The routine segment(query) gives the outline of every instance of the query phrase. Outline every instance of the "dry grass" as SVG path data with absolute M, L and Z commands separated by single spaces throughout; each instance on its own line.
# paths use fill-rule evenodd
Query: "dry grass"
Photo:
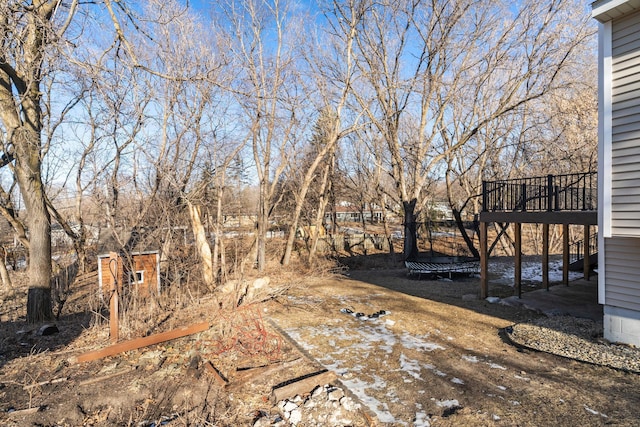
M 121 339 L 134 338 L 187 326 L 205 320 L 213 326 L 207 332 L 82 365 L 67 365 L 68 357 L 109 346 L 108 308 L 98 291 L 97 274 L 81 275 L 72 286 L 62 314 L 57 323 L 61 333 L 48 337 L 38 336 L 36 327 L 24 323 L 27 283 L 22 273 L 15 277 L 16 289 L 2 293 L 2 328 L 0 338 L 0 425 L 21 425 L 1 413 L 10 407 L 21 410 L 30 407 L 48 406 L 46 410 L 37 414 L 40 423 L 62 425 L 141 425 L 171 420 L 173 425 L 244 425 L 253 418 L 252 411 L 264 404 L 261 397 L 268 394 L 270 386 L 256 384 L 260 391 L 253 390 L 239 401 L 230 399 L 228 393 L 216 386 L 200 367 L 197 377 L 184 376 L 184 371 L 193 361 L 196 354 L 211 360 L 230 377 L 239 366 L 261 366 L 286 357 L 289 350 L 261 319 L 262 309 L 303 281 L 310 270 L 293 267 L 289 270 L 278 268 L 277 262 L 271 262 L 262 274 L 253 271 L 237 276 L 247 283 L 269 274 L 272 284 L 252 301 L 246 300 L 223 311 L 219 307 L 220 294 L 205 291 L 192 282 L 165 289 L 164 293 L 145 299 L 133 297 L 123 302 L 119 325 Z M 128 374 L 100 381 L 89 387 L 79 387 L 77 382 L 104 377 L 128 368 Z M 153 368 L 145 365 L 141 356 L 157 351 L 160 356 L 153 363 Z M 68 382 L 51 386 L 38 384 L 59 377 L 70 378 Z M 60 405 L 51 406 L 52 391 Z

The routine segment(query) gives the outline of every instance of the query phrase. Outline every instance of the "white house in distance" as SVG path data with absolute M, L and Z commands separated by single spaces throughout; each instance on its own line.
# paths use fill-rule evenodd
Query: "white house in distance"
M 592 15 L 599 23 L 599 121 L 598 222 L 599 226 L 598 293 L 599 303 L 604 305 L 604 337 L 610 341 L 640 346 L 640 0 L 599 0 L 592 3 Z

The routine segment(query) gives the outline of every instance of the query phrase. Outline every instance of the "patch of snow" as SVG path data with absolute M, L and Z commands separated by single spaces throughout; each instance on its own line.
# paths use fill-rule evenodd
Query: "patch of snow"
M 417 379 L 422 380 L 422 377 L 420 375 L 420 370 L 421 370 L 419 362 L 415 360 L 407 358 L 404 354 L 400 354 L 400 369 L 404 371 L 414 378 Z
M 424 412 L 417 412 L 414 420 L 413 425 L 415 427 L 430 427 L 429 416 Z
M 423 368 L 433 371 L 433 373 L 439 376 L 443 377 L 447 376 L 447 374 L 437 369 L 434 365 L 430 364 L 422 364 Z
M 340 360 L 336 360 L 328 358 L 319 359 L 319 360 L 325 368 L 336 373 L 337 375 L 341 376 L 346 377 L 350 376 L 350 369 L 343 368 L 344 361 Z
M 475 356 L 463 355 L 461 359 L 471 363 L 478 363 L 479 361 L 477 357 Z
M 495 363 L 487 362 L 487 366 L 488 364 L 492 370 L 493 369 L 507 370 L 507 368 Z
M 355 379 L 353 380 L 342 380 L 343 384 L 352 392 L 357 396 L 359 400 L 373 412 L 374 412 L 379 421 L 383 423 L 396 423 L 395 417 L 390 413 L 386 404 L 367 394 L 365 390 L 371 386 L 368 383 L 359 379 Z
M 374 375 L 374 382 L 375 383 L 371 384 L 371 388 L 381 390 L 387 389 L 387 382 L 381 377 L 377 375 Z
M 523 261 L 521 273 L 523 281 L 538 282 L 542 281 L 542 267 L 540 261 Z M 515 274 L 513 264 L 506 265 L 499 263 L 493 263 L 491 266 L 491 271 L 500 271 L 500 277 L 491 280 L 498 283 L 514 286 L 514 278 Z M 556 282 L 562 281 L 562 258 L 551 259 L 549 263 L 549 280 Z M 569 280 L 573 280 L 581 278 L 583 274 L 580 272 L 569 271 Z
M 361 336 L 360 342 L 362 342 L 363 347 L 367 346 L 370 348 L 374 343 L 381 349 L 387 353 L 392 353 L 393 347 L 397 341 L 395 336 L 385 325 L 367 324 L 366 325 L 362 325 L 357 329 L 357 333 Z
M 403 346 L 408 349 L 413 349 L 425 351 L 445 350 L 445 348 L 435 343 L 429 342 L 422 339 L 428 337 L 428 335 L 423 337 L 416 337 L 406 332 L 399 338 Z
M 399 396 L 396 395 L 395 392 L 388 392 L 386 396 L 389 400 L 391 402 L 397 404 L 402 404 L 402 402 Z
M 326 368 L 336 373 L 344 384 L 383 424 L 425 426 L 430 427 L 430 417 L 420 408 L 416 408 L 415 419 L 404 419 L 398 414 L 392 413 L 388 405 L 399 406 L 407 406 L 394 390 L 388 390 L 388 379 L 382 371 L 379 375 L 363 376 L 365 359 L 373 356 L 373 348 L 383 350 L 375 355 L 388 372 L 395 372 L 409 382 L 425 381 L 422 370 L 429 370 L 440 377 L 447 377 L 447 374 L 439 370 L 433 365 L 408 357 L 404 349 L 423 353 L 447 349 L 439 343 L 445 339 L 453 342 L 454 338 L 438 331 L 438 343 L 429 334 L 413 335 L 403 330 L 393 331 L 390 327 L 397 323 L 389 318 L 381 322 L 373 321 L 361 322 L 340 316 L 335 319 L 329 319 L 323 327 L 305 327 L 288 329 L 287 333 L 304 349 L 315 355 L 319 362 Z M 318 336 L 331 346 L 327 351 L 319 354 L 319 346 L 311 345 Z M 440 401 L 439 406 L 458 406 L 457 400 L 447 401 Z M 394 349 L 400 350 L 400 358 L 389 358 Z M 465 384 L 459 377 L 451 380 L 454 384 Z M 475 363 L 479 362 L 475 356 L 468 356 Z M 426 391 L 422 390 L 417 393 L 425 395 Z
M 600 412 L 590 408 L 585 404 L 586 405 L 583 405 L 586 411 L 594 415 L 599 415 L 604 418 L 608 418 L 608 416 Z
M 435 404 L 439 407 L 449 408 L 459 406 L 459 401 L 455 399 L 450 399 L 452 400 L 437 400 Z

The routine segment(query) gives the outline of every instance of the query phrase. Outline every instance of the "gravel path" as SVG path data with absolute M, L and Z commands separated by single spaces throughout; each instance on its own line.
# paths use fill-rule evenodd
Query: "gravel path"
M 506 334 L 511 341 L 517 345 L 528 348 L 598 365 L 605 366 L 626 371 L 640 373 L 640 349 L 629 346 L 612 344 L 605 341 L 602 337 L 602 322 L 568 316 L 552 316 L 539 318 L 526 323 L 520 323 L 505 329 Z

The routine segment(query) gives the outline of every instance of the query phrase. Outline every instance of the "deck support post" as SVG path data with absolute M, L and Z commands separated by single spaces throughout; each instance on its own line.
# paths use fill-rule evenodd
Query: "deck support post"
M 563 247 L 562 251 L 563 255 L 563 284 L 569 285 L 569 243 L 569 224 L 563 224 L 562 232 L 563 236 Z
M 590 277 L 590 250 L 589 245 L 590 239 L 590 226 L 585 224 L 584 229 L 584 242 L 583 247 L 584 251 L 583 255 L 584 265 L 583 269 L 584 271 L 584 279 L 589 281 Z
M 488 227 L 488 222 L 480 222 L 480 256 L 481 278 L 481 289 L 480 296 L 482 300 L 488 297 L 488 239 L 487 235 Z
M 522 248 L 521 227 L 521 223 L 514 223 L 515 245 L 515 253 L 514 270 L 515 276 L 514 281 L 516 293 L 519 299 L 521 296 L 522 262 Z
M 543 230 L 543 243 L 542 266 L 542 277 L 543 285 L 548 292 L 549 288 L 549 224 L 545 223 L 542 224 Z

